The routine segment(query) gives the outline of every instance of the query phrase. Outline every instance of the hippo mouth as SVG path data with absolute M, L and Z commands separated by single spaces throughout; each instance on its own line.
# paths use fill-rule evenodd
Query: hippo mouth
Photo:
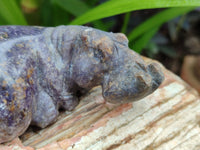
M 159 66 L 155 63 L 150 64 L 146 66 L 148 67 L 141 69 L 137 69 L 138 67 L 135 68 L 135 65 L 127 65 L 123 67 L 123 70 L 113 71 L 104 77 L 104 81 L 102 85 L 103 97 L 104 97 L 106 101 L 113 103 L 126 103 L 138 100 L 154 92 L 159 86 L 162 82 L 164 78 Z

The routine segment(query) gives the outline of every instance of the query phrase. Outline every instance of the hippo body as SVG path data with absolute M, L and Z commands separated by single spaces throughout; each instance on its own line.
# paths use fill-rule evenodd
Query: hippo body
M 86 92 L 95 86 L 102 85 L 102 94 L 106 101 L 114 103 L 124 103 L 140 99 L 150 94 L 157 89 L 163 80 L 163 74 L 158 66 L 154 63 L 146 65 L 139 55 L 128 48 L 128 41 L 124 34 L 118 33 L 110 33 L 87 27 L 75 26 L 42 27 L 20 26 L 0 26 L 0 104 L 0 143 L 6 142 L 22 134 L 27 128 L 31 124 L 44 128 L 55 121 L 59 114 L 58 109 L 61 108 L 70 111 L 74 109 L 78 103 L 78 94 Z

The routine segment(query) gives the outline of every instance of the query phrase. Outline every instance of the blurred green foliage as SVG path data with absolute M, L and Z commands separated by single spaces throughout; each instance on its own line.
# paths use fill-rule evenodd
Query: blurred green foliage
M 120 14 L 125 14 L 122 22 L 121 23 L 122 25 L 120 31 L 127 34 L 130 42 L 130 47 L 139 52 L 145 47 L 147 46 L 150 40 L 159 29 L 162 24 L 176 17 L 184 14 L 192 10 L 196 7 L 200 6 L 200 0 L 139 0 L 86 0 L 0 0 L 0 25 L 30 25 L 51 26 L 55 26 L 63 24 L 65 25 L 69 24 L 86 25 L 92 26 L 99 29 L 103 30 L 108 31 L 115 25 L 117 19 L 107 19 L 107 17 L 113 17 Z M 127 28 L 130 21 L 131 16 L 131 12 L 137 10 L 150 9 L 154 9 L 157 8 L 166 8 L 137 26 L 127 33 Z

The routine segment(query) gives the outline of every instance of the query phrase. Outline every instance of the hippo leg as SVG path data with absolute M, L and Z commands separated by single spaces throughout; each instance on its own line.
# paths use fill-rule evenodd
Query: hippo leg
M 38 96 L 36 100 L 36 104 L 33 109 L 32 114 L 32 124 L 40 127 L 43 128 L 52 123 L 55 122 L 58 115 L 59 114 L 57 106 L 54 103 L 51 97 L 41 88 L 40 88 Z
M 29 87 L 25 85 L 24 81 L 21 77 L 20 79 L 16 81 L 16 83 L 8 85 L 2 85 L 2 83 L 0 80 L 0 143 L 2 143 L 11 140 L 25 132 L 25 131 L 28 127 L 31 121 L 31 108 L 33 100 L 33 96 L 32 98 L 33 93 L 32 88 Z M 27 90 L 22 90 L 25 89 Z M 25 96 L 28 95 L 30 96 Z
M 64 109 L 65 110 L 71 111 L 72 110 L 77 106 L 79 102 L 78 97 L 74 96 L 70 94 L 68 94 L 64 96 L 61 96 L 61 102 L 60 107 Z
M 6 142 L 15 138 L 15 137 L 20 135 L 25 132 L 25 131 L 28 127 L 30 123 L 31 119 L 31 115 L 30 111 L 18 112 L 16 114 L 11 112 L 8 110 L 2 110 L 1 106 L 2 107 L 4 105 L 2 101 L 0 101 L 0 135 L 0 143 Z

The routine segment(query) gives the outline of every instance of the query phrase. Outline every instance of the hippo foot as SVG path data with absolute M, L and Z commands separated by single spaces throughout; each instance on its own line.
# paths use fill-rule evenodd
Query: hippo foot
M 71 111 L 79 104 L 79 101 L 77 97 L 75 96 L 70 95 L 68 96 L 62 96 L 62 98 L 61 102 L 60 107 L 64 109 L 64 110 Z

